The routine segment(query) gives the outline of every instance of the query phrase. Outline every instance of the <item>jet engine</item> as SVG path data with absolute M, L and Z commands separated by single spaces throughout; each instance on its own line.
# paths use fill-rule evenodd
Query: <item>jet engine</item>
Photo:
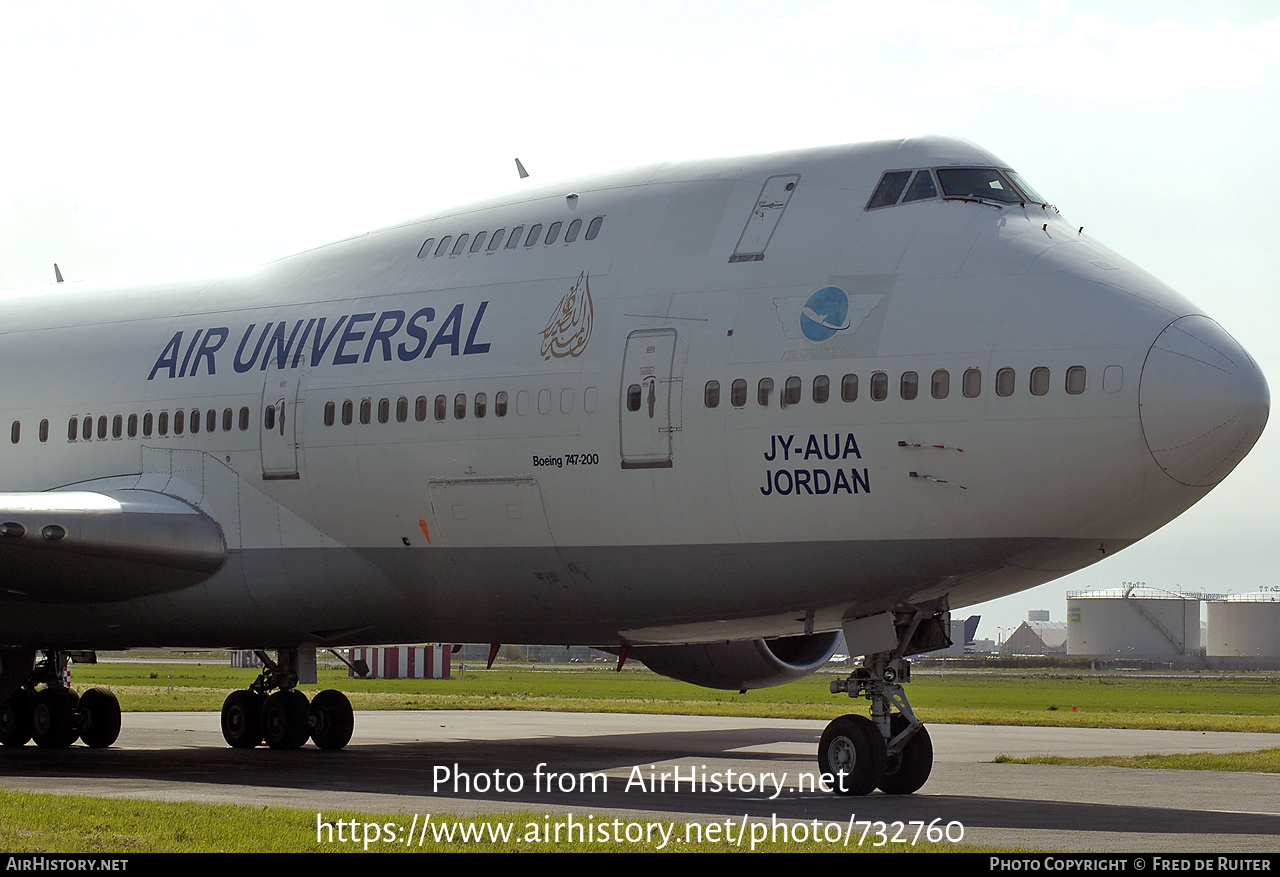
M 672 646 L 646 646 L 633 648 L 630 654 L 659 674 L 705 687 L 740 691 L 783 684 L 814 673 L 833 655 L 840 641 L 840 632 L 820 634 Z

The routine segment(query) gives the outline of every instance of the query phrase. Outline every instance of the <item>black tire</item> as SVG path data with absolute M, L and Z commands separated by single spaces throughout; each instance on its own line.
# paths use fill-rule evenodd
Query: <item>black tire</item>
M 323 690 L 314 697 L 310 705 L 311 729 L 311 740 L 321 749 L 340 749 L 347 745 L 353 733 L 354 723 L 353 710 L 348 699 L 342 692 L 335 690 Z
M 76 740 L 78 733 L 75 723 L 75 715 L 78 699 L 74 691 L 64 688 L 45 688 L 35 694 L 32 721 L 33 739 L 40 748 L 66 748 Z
M 121 727 L 121 711 L 117 697 L 109 689 L 93 688 L 85 692 L 79 699 L 78 710 L 80 714 L 79 737 L 87 746 L 94 748 L 105 748 L 111 746 L 118 738 Z
M 30 689 L 20 688 L 12 694 L 0 708 L 0 745 L 11 746 L 23 746 L 32 738 L 33 726 L 34 697 Z
M 890 759 L 885 773 L 878 784 L 880 789 L 887 794 L 901 795 L 912 794 L 924 785 L 930 775 L 933 762 L 933 747 L 927 730 L 922 724 L 907 743 L 899 757 Z M 900 713 L 895 713 L 890 720 L 891 732 L 895 737 L 907 728 L 910 721 Z
M 876 788 L 886 768 L 887 757 L 884 739 L 874 724 L 866 717 L 855 715 L 844 715 L 830 722 L 821 738 L 818 755 L 818 765 L 824 779 L 838 795 L 866 795 Z
M 232 692 L 223 703 L 221 714 L 221 725 L 224 738 L 232 748 L 254 748 L 262 742 L 262 715 L 264 698 L 256 693 L 246 689 Z
M 280 750 L 290 750 L 300 748 L 310 737 L 309 704 L 305 694 L 295 690 L 281 690 L 269 695 L 262 708 L 262 727 L 263 739 L 270 748 Z

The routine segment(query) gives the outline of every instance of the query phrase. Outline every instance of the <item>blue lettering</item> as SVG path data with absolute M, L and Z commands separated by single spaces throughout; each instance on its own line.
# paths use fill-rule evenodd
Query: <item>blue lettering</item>
M 312 328 L 316 322 L 315 318 L 311 318 L 308 322 L 298 343 L 294 357 L 290 367 L 297 368 L 303 357 L 307 340 Z
M 261 364 L 261 370 L 265 371 L 271 362 L 273 349 L 275 350 L 276 368 L 280 370 L 284 369 L 288 360 L 288 355 L 303 324 L 301 319 L 296 322 L 287 342 L 284 338 L 284 332 L 286 325 L 285 321 L 280 322 L 267 345 L 266 351 Z
M 233 364 L 234 370 L 238 373 L 248 372 L 255 363 L 273 323 L 268 322 L 259 336 L 257 344 L 250 359 L 246 362 L 242 358 L 242 353 L 256 325 L 251 323 L 246 330 L 237 350 Z
M 198 329 L 189 344 L 178 376 L 185 377 L 187 373 L 187 368 L 198 341 L 203 333 L 203 329 Z
M 440 331 L 436 335 L 428 348 L 424 358 L 431 358 L 437 347 L 446 342 L 450 343 L 451 355 L 459 355 L 459 346 L 461 326 L 461 320 L 464 304 L 457 304 L 445 319 Z
M 348 315 L 344 315 L 338 319 L 333 328 L 323 342 L 318 345 L 313 352 L 311 358 L 311 367 L 318 367 L 325 352 L 347 319 Z M 322 337 L 324 332 L 324 326 L 326 318 L 320 317 L 318 323 L 316 333 L 317 340 Z
M 862 493 L 870 493 L 869 482 L 869 475 L 868 470 L 863 468 L 860 475 L 857 469 L 851 469 L 850 473 L 853 477 L 853 493 L 858 493 L 859 484 L 861 485 Z
M 223 346 L 229 334 L 229 329 L 225 327 L 218 327 L 209 330 L 205 335 L 204 339 L 192 363 L 190 375 L 194 376 L 198 373 L 200 361 L 205 358 L 208 364 L 208 375 L 215 375 L 215 364 L 214 353 Z
M 181 345 L 182 331 L 178 331 L 163 350 L 153 367 L 147 380 L 151 381 L 161 369 L 167 366 L 169 378 L 174 378 L 177 367 L 177 358 Z
M 346 344 L 363 339 L 366 334 L 362 331 L 355 331 L 355 325 L 360 322 L 370 321 L 377 315 L 373 313 L 351 315 L 347 328 L 335 352 L 333 365 L 351 364 L 359 361 L 359 354 L 344 354 L 343 350 Z
M 383 362 L 391 362 L 391 337 L 397 332 L 404 323 L 405 315 L 403 311 L 396 310 L 383 312 L 370 336 L 362 362 L 369 363 L 375 344 L 381 342 L 383 350 Z M 388 329 L 384 328 L 390 317 L 394 324 Z
M 418 339 L 418 344 L 410 350 L 404 343 L 400 344 L 397 349 L 398 358 L 402 361 L 411 361 L 419 356 L 427 344 L 429 333 L 426 327 L 417 325 L 420 318 L 427 323 L 433 322 L 436 313 L 432 307 L 424 307 L 416 312 L 409 319 L 406 330 L 411 337 Z
M 852 494 L 853 492 L 846 477 L 843 469 L 836 469 L 834 483 L 832 489 L 832 494 L 838 494 L 842 489 L 847 493 Z
M 475 337 L 488 304 L 487 300 L 480 302 L 476 315 L 470 328 L 466 342 L 463 351 L 464 355 L 485 353 L 489 352 L 490 347 L 490 343 L 486 342 L 479 344 L 475 344 Z
M 848 433 L 846 439 L 842 457 L 847 459 L 851 454 L 861 460 L 861 455 L 853 433 Z

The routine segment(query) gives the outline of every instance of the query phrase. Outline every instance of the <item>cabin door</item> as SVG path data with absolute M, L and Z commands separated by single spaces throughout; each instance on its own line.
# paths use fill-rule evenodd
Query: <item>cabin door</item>
M 260 439 L 263 480 L 290 480 L 299 478 L 297 446 L 297 428 L 301 405 L 301 371 L 279 370 L 273 362 L 267 371 L 260 410 Z
M 621 465 L 623 469 L 672 468 L 672 448 L 673 420 L 679 416 L 679 381 L 672 375 L 677 336 L 675 328 L 637 330 L 627 337 L 621 380 L 620 429 Z

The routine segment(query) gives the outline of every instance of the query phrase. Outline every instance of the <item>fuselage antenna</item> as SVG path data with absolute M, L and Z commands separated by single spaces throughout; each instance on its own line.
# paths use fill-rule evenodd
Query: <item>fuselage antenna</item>
M 515 160 L 516 167 L 520 178 L 523 179 L 527 178 L 529 174 L 518 157 Z

